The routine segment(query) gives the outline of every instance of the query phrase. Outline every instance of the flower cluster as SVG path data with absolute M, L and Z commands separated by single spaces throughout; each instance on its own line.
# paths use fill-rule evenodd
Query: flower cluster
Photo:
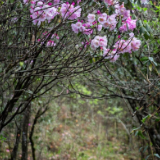
M 125 31 L 132 30 L 133 31 L 136 27 L 136 20 L 131 20 L 133 19 L 129 18 L 124 22 L 123 21 L 123 25 L 118 29 L 122 32 L 127 32 Z
M 57 10 L 57 8 L 53 7 L 49 6 L 51 5 L 46 4 L 41 1 L 33 0 L 35 1 L 31 1 L 31 5 L 32 3 L 30 11 L 31 13 L 31 18 L 33 19 L 33 23 L 39 25 L 46 20 L 49 22 L 58 14 L 59 14 Z
M 58 11 L 58 7 L 60 6 L 56 5 L 60 3 L 60 0 L 54 0 L 52 4 L 51 2 L 46 3 L 42 1 L 44 0 L 39 1 L 37 0 L 32 0 L 31 2 L 31 6 L 30 11 L 31 15 L 30 15 L 33 20 L 33 23 L 39 25 L 43 22 L 47 20 L 49 24 L 53 18 L 54 19 L 55 16 L 59 14 L 63 17 L 61 18 L 67 19 L 65 18 L 72 20 L 79 18 L 81 15 L 81 10 L 80 6 L 78 6 L 74 7 L 75 4 L 74 3 L 70 4 L 68 2 L 61 4 L 60 9 L 60 11 Z M 25 5 L 27 2 L 28 4 L 28 0 L 24 0 Z
M 105 0 L 103 1 L 109 5 L 113 5 L 115 1 L 116 0 Z
M 109 28 L 111 30 L 115 29 L 117 22 L 116 18 L 116 14 L 110 15 L 110 16 L 105 13 L 101 14 L 100 13 L 98 20 L 99 23 L 105 28 Z
M 85 30 L 87 30 L 88 35 L 93 33 L 93 28 L 95 28 L 99 31 L 101 31 L 101 29 L 106 28 L 110 30 L 111 31 L 115 29 L 118 22 L 117 20 L 120 18 L 121 18 L 123 23 L 121 27 L 118 29 L 122 32 L 125 32 L 129 30 L 133 30 L 132 31 L 136 28 L 136 20 L 132 20 L 130 16 L 130 10 L 128 10 L 125 8 L 123 2 L 120 6 L 118 3 L 114 3 L 118 1 L 110 0 L 103 0 L 109 5 L 114 5 L 115 9 L 115 13 L 111 15 L 107 15 L 106 13 L 102 13 L 99 11 L 97 11 L 97 14 L 89 13 L 87 17 L 88 22 L 81 24 L 83 23 L 78 22 L 74 24 L 70 25 L 72 26 L 72 30 L 76 33 L 83 32 L 81 33 L 86 34 Z M 96 26 L 98 27 L 95 27 Z
M 91 25 L 87 23 L 83 23 L 83 20 L 82 22 L 78 21 L 76 24 L 72 24 L 71 26 L 73 31 L 75 32 L 73 33 L 77 33 L 82 32 L 84 34 L 88 35 L 92 34 L 93 30 L 91 27 L 90 29 Z
M 112 50 L 104 48 L 103 49 L 103 55 L 106 59 L 110 59 L 112 62 L 116 61 L 119 57 L 120 54 L 125 53 L 133 53 L 131 52 L 136 51 L 140 48 L 141 42 L 141 41 L 136 38 L 135 38 L 133 33 L 128 34 L 130 35 L 130 38 L 129 39 L 125 41 L 126 40 L 118 40 L 114 46 L 114 49 Z
M 50 39 L 50 40 L 47 41 L 46 46 L 47 47 L 52 47 L 56 46 L 56 43 L 55 42 L 60 39 L 59 38 L 58 34 L 54 33 L 56 34 L 53 34 Z M 46 32 L 43 33 L 41 39 L 38 39 L 37 42 L 41 42 L 42 45 L 47 37 L 48 38 L 51 34 L 46 31 Z
M 60 12 L 62 16 L 62 17 L 66 19 L 67 18 L 71 20 L 73 20 L 79 18 L 81 15 L 81 10 L 80 6 L 78 6 L 74 7 L 75 4 L 74 3 L 70 4 L 67 2 L 68 3 L 63 3 L 61 6 Z
M 80 32 L 85 35 L 89 35 L 89 41 L 83 42 L 82 43 L 85 47 L 89 44 L 92 50 L 96 50 L 100 49 L 103 50 L 103 56 L 113 62 L 117 60 L 118 59 L 120 54 L 125 53 L 133 53 L 131 52 L 136 51 L 140 48 L 141 42 L 141 41 L 136 38 L 135 38 L 133 33 L 131 33 L 129 39 L 127 40 L 120 39 L 120 34 L 118 37 L 119 40 L 113 45 L 113 49 L 108 49 L 109 47 L 107 46 L 108 41 L 106 36 L 102 36 L 98 35 L 101 30 L 106 29 L 109 31 L 116 32 L 116 34 L 118 30 L 122 33 L 129 31 L 133 31 L 136 27 L 136 20 L 131 19 L 130 12 L 130 10 L 128 10 L 124 7 L 124 3 L 120 4 L 117 0 L 104 0 L 104 1 L 108 6 L 108 7 L 112 6 L 116 9 L 115 10 L 114 14 L 110 15 L 106 13 L 101 13 L 98 9 L 97 13 L 93 12 L 94 13 L 89 13 L 86 19 L 80 20 L 81 16 L 81 12 L 82 10 L 80 5 L 79 7 L 79 2 L 80 4 L 81 0 L 77 0 L 76 4 L 78 5 L 76 7 L 74 1 L 70 4 L 69 2 L 61 3 L 60 0 L 55 0 L 51 1 L 47 0 L 32 0 L 31 2 L 31 6 L 30 10 L 32 19 L 34 24 L 40 25 L 43 22 L 47 20 L 49 24 L 53 18 L 57 15 L 61 15 L 59 16 L 64 20 L 77 20 L 77 21 L 71 24 L 72 31 L 77 34 Z M 50 40 L 47 42 L 46 46 L 48 47 L 52 47 L 56 45 L 55 40 L 53 40 L 53 35 Z M 118 22 L 118 21 L 122 20 L 122 25 L 118 28 L 116 27 Z M 28 3 L 29 0 L 24 0 L 24 3 Z M 143 4 L 147 1 L 143 0 Z M 91 36 L 95 36 L 92 40 Z M 43 42 L 43 37 L 42 40 L 37 40 Z M 95 35 L 96 32 L 96 37 Z
M 94 50 L 98 48 L 98 47 L 102 47 L 103 48 L 107 46 L 107 40 L 106 36 L 101 37 L 103 36 L 96 36 L 91 42 L 91 48 Z
M 121 16 L 122 20 L 125 20 L 130 17 L 130 10 L 128 10 L 124 7 L 124 3 L 123 2 L 120 6 L 118 3 L 115 5 L 115 14 L 116 12 L 117 16 Z

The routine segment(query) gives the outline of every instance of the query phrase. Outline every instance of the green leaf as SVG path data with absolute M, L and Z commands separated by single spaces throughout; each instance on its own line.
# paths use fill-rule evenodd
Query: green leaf
M 154 154 L 154 156 L 160 159 L 160 158 L 159 154 L 155 153 L 157 154 Z
M 115 12 L 115 8 L 112 6 L 110 7 L 109 8 L 109 15 L 111 15 Z
M 138 27 L 142 27 L 143 25 L 141 20 L 137 20 L 136 23 L 137 28 Z
M 160 121 L 160 118 L 156 118 L 155 121 L 158 122 Z
M 21 62 L 19 64 L 22 68 L 24 64 L 24 62 Z
M 122 25 L 122 20 L 120 19 L 117 24 L 117 28 L 119 29 Z
M 152 67 L 153 67 L 151 63 L 149 66 L 149 70 L 152 71 Z
M 145 28 L 146 32 L 145 31 L 144 36 L 146 40 L 150 38 L 151 36 L 147 31 Z
M 145 116 L 142 120 L 141 119 L 142 123 L 145 123 L 146 120 L 152 116 L 150 115 Z
M 153 63 L 154 63 L 155 66 L 157 66 L 157 64 L 154 60 L 153 57 L 149 57 L 149 60 Z
M 145 139 L 147 138 L 143 135 L 142 131 L 136 131 L 135 136 L 139 136 L 143 139 Z
M 125 4 L 125 7 L 130 10 L 134 7 L 133 6 L 131 2 L 129 0 L 128 3 Z
M 148 31 L 143 27 L 141 27 L 140 30 L 140 34 L 144 34 Z
M 143 10 L 144 12 L 148 10 L 148 8 L 143 8 Z
M 143 57 L 139 60 L 144 61 L 148 61 L 149 60 L 148 57 Z
M 40 104 L 44 103 L 40 100 L 37 102 Z

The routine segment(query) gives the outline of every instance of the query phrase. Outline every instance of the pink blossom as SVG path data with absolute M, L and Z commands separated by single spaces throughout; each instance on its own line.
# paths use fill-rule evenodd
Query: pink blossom
M 131 42 L 131 47 L 133 51 L 137 51 L 140 47 L 141 45 L 141 41 L 134 37 Z
M 28 0 L 23 0 L 23 3 L 26 4 L 28 3 Z
M 98 19 L 99 23 L 104 24 L 106 22 L 107 18 L 107 14 L 105 13 L 102 14 L 101 13 Z
M 39 1 L 38 3 L 37 1 L 37 6 L 42 6 L 43 4 L 43 2 Z
M 82 0 L 77 0 L 77 4 L 79 4 L 81 1 Z
M 98 25 L 97 28 L 98 31 L 100 32 L 102 29 L 102 25 Z
M 110 49 L 103 48 L 103 57 L 107 58 L 107 57 L 109 54 Z
M 94 50 L 99 47 L 106 47 L 107 45 L 107 40 L 106 36 L 101 37 L 103 36 L 96 36 L 91 42 L 91 48 Z
M 111 62 L 115 62 L 119 57 L 119 54 L 117 54 L 116 49 L 111 50 L 109 49 L 104 48 L 103 51 L 103 57 L 106 59 L 110 59 Z
M 93 33 L 93 29 L 84 29 L 83 32 L 84 34 L 89 35 Z
M 119 59 L 119 54 L 116 54 L 115 51 L 113 51 L 111 52 L 110 61 L 113 62 L 117 61 L 118 57 Z
M 99 47 L 99 41 L 95 39 L 94 38 L 91 42 L 91 48 L 94 50 Z
M 60 2 L 60 0 L 53 0 L 54 5 L 57 4 L 61 3 Z
M 136 20 L 133 20 L 129 17 L 124 23 L 123 21 L 123 25 L 119 28 L 120 32 L 124 32 L 129 30 L 133 30 L 132 31 L 136 28 Z
M 71 24 L 71 25 L 73 32 L 78 33 L 79 33 L 79 29 L 78 29 L 76 24 Z
M 118 40 L 114 46 L 118 54 L 119 53 L 124 53 L 127 51 L 125 50 L 128 44 L 125 40 L 119 40 L 119 42 Z M 132 51 L 131 50 L 131 47 L 130 50 L 129 49 L 128 47 L 128 51 Z
M 107 20 L 103 25 L 104 28 L 110 28 L 110 30 L 116 29 L 115 28 L 117 23 L 116 18 L 116 14 L 112 14 L 114 15 L 108 16 Z
M 95 14 L 88 14 L 88 16 L 87 17 L 89 22 L 91 23 L 95 21 Z
M 37 7 L 33 9 L 32 10 L 33 6 L 32 5 L 30 10 L 31 14 L 31 18 L 33 19 L 33 23 L 39 25 L 46 20 L 48 20 L 49 23 L 58 13 L 57 8 L 53 7 L 49 7 L 51 6 L 44 4 L 43 6 L 43 2 L 38 1 L 40 2 L 37 3 Z
M 105 0 L 103 1 L 109 5 L 113 5 L 114 4 L 114 0 Z
M 48 47 L 52 47 L 56 45 L 56 42 L 55 44 L 53 40 L 50 40 L 48 41 L 46 46 Z
M 80 6 L 74 7 L 74 5 L 72 4 L 67 3 L 63 3 L 61 6 L 60 12 L 63 18 L 67 18 L 71 20 L 73 20 L 79 18 L 81 15 L 81 10 Z
M 97 14 L 101 14 L 100 10 L 97 10 Z
M 116 4 L 115 7 L 115 12 L 117 15 L 122 16 L 122 20 L 125 20 L 130 17 L 130 10 L 128 10 L 124 7 L 124 3 L 121 4 L 123 5 Z

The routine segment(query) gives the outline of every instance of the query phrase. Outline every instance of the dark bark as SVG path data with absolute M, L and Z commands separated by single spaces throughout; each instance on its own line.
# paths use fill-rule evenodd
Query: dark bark
M 21 160 L 27 160 L 28 156 L 28 139 L 27 141 L 28 137 L 28 128 L 30 113 L 30 107 L 31 109 L 30 103 L 28 107 L 25 111 L 24 114 L 24 119 L 22 129 L 22 156 Z
M 11 154 L 11 160 L 16 160 L 18 148 L 20 140 L 21 135 L 21 131 L 22 123 L 21 121 L 19 128 L 17 125 L 17 128 L 16 139 L 13 150 Z

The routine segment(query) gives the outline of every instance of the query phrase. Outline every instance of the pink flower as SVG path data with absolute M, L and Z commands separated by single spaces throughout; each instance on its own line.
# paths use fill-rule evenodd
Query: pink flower
M 108 57 L 107 57 L 109 54 L 110 49 L 103 48 L 103 58 L 104 56 L 107 60 Z
M 67 3 L 63 3 L 61 6 L 60 12 L 63 18 L 67 18 L 71 20 L 73 20 L 79 18 L 81 15 L 81 10 L 80 6 L 74 7 L 74 5 L 72 4 Z
M 33 0 L 33 5 L 31 5 L 31 10 L 30 8 L 31 15 L 30 15 L 33 20 L 33 23 L 39 25 L 46 20 L 48 20 L 49 23 L 57 14 L 59 14 L 57 10 L 58 9 L 54 7 L 50 7 L 50 6 L 46 4 L 42 4 L 44 3 L 40 1 L 37 3 L 37 7 L 34 8 L 35 3 Z
M 89 35 L 93 33 L 93 29 L 84 29 L 83 32 L 83 34 Z
M 131 42 L 131 47 L 133 51 L 137 51 L 140 47 L 141 45 L 141 41 L 134 37 Z
M 99 41 L 95 39 L 94 38 L 91 42 L 91 48 L 94 50 L 99 47 Z
M 81 22 L 76 22 L 78 23 L 74 24 L 71 25 L 72 29 L 75 33 L 79 33 L 79 31 L 82 31 L 82 27 L 83 27 Z
M 130 10 L 128 10 L 124 7 L 124 3 L 121 4 L 123 5 L 116 4 L 115 7 L 115 12 L 117 15 L 122 16 L 122 20 L 125 20 L 130 17 Z
M 111 54 L 110 61 L 113 62 L 117 61 L 117 60 L 119 57 L 119 55 L 114 52 L 116 51 L 112 51 Z
M 43 4 L 43 2 L 39 1 L 38 3 L 37 1 L 37 6 L 42 6 Z
M 81 1 L 82 0 L 77 0 L 77 4 L 79 4 Z
M 106 22 L 107 18 L 107 14 L 105 13 L 102 14 L 101 13 L 98 19 L 99 23 L 104 24 Z
M 93 22 L 95 21 L 95 14 L 88 14 L 87 19 L 88 17 L 88 22 L 92 23 Z
M 116 49 L 111 50 L 109 49 L 104 48 L 103 51 L 103 57 L 106 59 L 110 59 L 111 62 L 115 62 L 119 57 L 119 54 L 116 53 Z
M 79 30 L 82 26 L 82 23 L 81 22 L 77 22 L 76 25 Z
M 28 3 L 28 0 L 23 0 L 23 3 L 26 4 Z
M 109 5 L 113 5 L 114 3 L 113 4 L 114 0 L 105 0 L 103 1 Z
M 114 15 L 108 16 L 107 20 L 103 25 L 104 28 L 109 28 L 111 30 L 115 29 L 117 23 L 116 18 L 116 14 L 112 14 Z
M 101 14 L 100 10 L 97 10 L 97 14 Z
M 129 30 L 133 30 L 132 31 L 136 28 L 136 20 L 133 20 L 129 17 L 124 23 L 123 21 L 123 25 L 119 28 L 120 32 L 124 32 Z
M 48 47 L 52 47 L 56 45 L 56 42 L 55 44 L 53 40 L 50 40 L 48 41 L 46 46 Z
M 99 47 L 106 47 L 107 45 L 107 40 L 106 36 L 101 37 L 103 36 L 96 36 L 91 42 L 91 48 L 94 50 Z
M 60 3 L 60 0 L 53 0 L 54 5 Z
M 98 25 L 97 28 L 98 31 L 100 32 L 102 29 L 102 25 Z

